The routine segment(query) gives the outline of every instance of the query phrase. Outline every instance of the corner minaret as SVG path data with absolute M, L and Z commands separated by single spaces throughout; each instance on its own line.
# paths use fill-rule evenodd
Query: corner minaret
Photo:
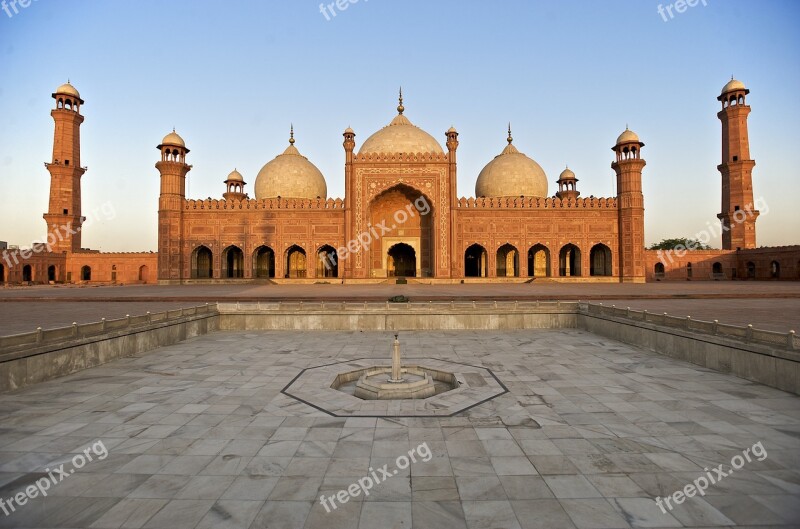
M 627 128 L 618 138 L 616 144 L 612 149 L 616 154 L 616 159 L 611 165 L 617 176 L 618 228 L 619 233 L 618 266 L 620 281 L 641 283 L 645 282 L 644 212 L 642 186 L 642 171 L 646 163 L 641 157 L 641 148 L 645 145 L 639 139 L 638 135 Z
M 81 226 L 84 219 L 81 214 L 81 178 L 87 169 L 81 167 L 80 152 L 80 126 L 85 119 L 80 113 L 80 107 L 84 102 L 75 88 L 69 82 L 59 87 L 52 95 L 56 102 L 51 114 L 55 123 L 52 162 L 44 164 L 51 175 L 50 194 L 48 212 L 43 215 L 48 227 L 48 232 L 55 235 L 56 242 L 49 248 L 54 252 L 75 252 L 81 250 Z
M 161 180 L 158 217 L 159 221 L 158 236 L 158 276 L 159 282 L 179 282 L 182 276 L 188 277 L 189 273 L 183 274 L 182 229 L 182 217 L 185 198 L 186 178 L 187 173 L 191 170 L 191 165 L 186 164 L 186 155 L 190 152 L 184 141 L 174 130 L 166 135 L 157 147 L 161 153 L 161 160 L 155 165 L 160 173 Z
M 744 84 L 732 78 L 723 88 L 717 99 L 722 103 L 722 109 L 717 115 L 722 124 L 722 161 L 718 168 L 722 177 L 722 201 L 721 212 L 717 216 L 722 222 L 722 247 L 726 250 L 735 250 L 756 247 L 756 234 L 755 225 L 759 213 L 755 208 L 753 201 L 752 172 L 755 162 L 750 157 L 747 119 L 751 108 L 746 104 L 746 97 L 749 93 Z

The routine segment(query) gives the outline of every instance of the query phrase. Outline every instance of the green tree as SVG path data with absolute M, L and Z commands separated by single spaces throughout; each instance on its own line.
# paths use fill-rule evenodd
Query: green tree
M 663 239 L 661 242 L 651 245 L 649 249 L 654 250 L 674 250 L 678 249 L 697 250 L 706 250 L 711 249 L 710 246 L 706 245 L 695 239 L 683 238 L 669 238 L 667 239 Z

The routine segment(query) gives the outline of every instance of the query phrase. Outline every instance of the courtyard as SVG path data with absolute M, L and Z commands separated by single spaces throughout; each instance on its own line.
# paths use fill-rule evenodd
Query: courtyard
M 306 368 L 359 359 L 388 359 L 392 335 L 384 332 L 218 332 L 0 395 L 0 498 L 10 499 L 62 464 L 69 470 L 76 455 L 101 440 L 108 453 L 54 483 L 48 492 L 0 519 L 0 527 L 187 528 L 490 528 L 793 527 L 800 521 L 800 400 L 794 395 L 615 342 L 577 329 L 555 330 L 402 332 L 400 338 L 407 358 L 431 358 L 489 369 L 508 390 L 465 411 L 446 417 L 337 417 L 295 399 L 283 390 Z M 663 510 L 653 500 L 670 496 L 720 464 L 731 474 L 697 495 Z M 320 497 L 332 498 L 381 467 L 398 470 L 369 490 L 331 509 L 320 502 Z M 730 472 L 731 460 L 759 442 L 767 455 Z M 432 457 L 396 469 L 397 458 L 424 444 Z

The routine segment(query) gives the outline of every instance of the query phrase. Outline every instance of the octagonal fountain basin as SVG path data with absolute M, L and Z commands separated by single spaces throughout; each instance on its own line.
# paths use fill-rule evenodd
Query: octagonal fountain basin
M 458 388 L 459 384 L 455 374 L 423 366 L 408 365 L 400 367 L 400 379 L 392 379 L 393 370 L 392 366 L 375 366 L 339 373 L 331 384 L 331 388 L 347 393 L 364 400 L 381 400 L 424 399 Z

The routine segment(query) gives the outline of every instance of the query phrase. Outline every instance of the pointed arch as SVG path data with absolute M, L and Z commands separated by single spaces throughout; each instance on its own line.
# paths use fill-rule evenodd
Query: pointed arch
M 496 256 L 496 271 L 498 277 L 519 277 L 519 253 L 516 247 L 508 243 L 506 243 L 498 248 Z
M 275 278 L 275 254 L 271 247 L 265 245 L 257 247 L 253 254 L 253 278 Z
M 222 252 L 222 277 L 227 278 L 244 278 L 244 253 L 237 245 L 230 245 Z
M 306 251 L 298 245 L 293 245 L 287 249 L 285 254 L 286 266 L 286 272 L 285 277 L 290 278 L 303 278 L 307 277 L 307 260 Z
M 576 277 L 581 276 L 581 252 L 579 247 L 572 243 L 568 243 L 562 247 L 559 253 L 559 276 L 564 277 Z
M 469 246 L 466 250 L 464 256 L 464 271 L 465 277 L 487 277 L 488 257 L 486 250 L 482 245 L 476 243 Z
M 542 244 L 536 244 L 529 249 L 528 254 L 528 277 L 551 277 L 550 250 Z
M 598 243 L 591 248 L 590 253 L 590 276 L 612 276 L 612 254 L 610 248 L 602 243 Z
M 191 260 L 191 278 L 201 279 L 212 278 L 213 276 L 213 252 L 208 247 L 201 245 L 196 248 L 192 253 Z
M 339 277 L 338 260 L 338 256 L 335 248 L 330 245 L 322 245 L 317 252 L 317 259 L 316 276 L 323 278 L 335 278 Z

